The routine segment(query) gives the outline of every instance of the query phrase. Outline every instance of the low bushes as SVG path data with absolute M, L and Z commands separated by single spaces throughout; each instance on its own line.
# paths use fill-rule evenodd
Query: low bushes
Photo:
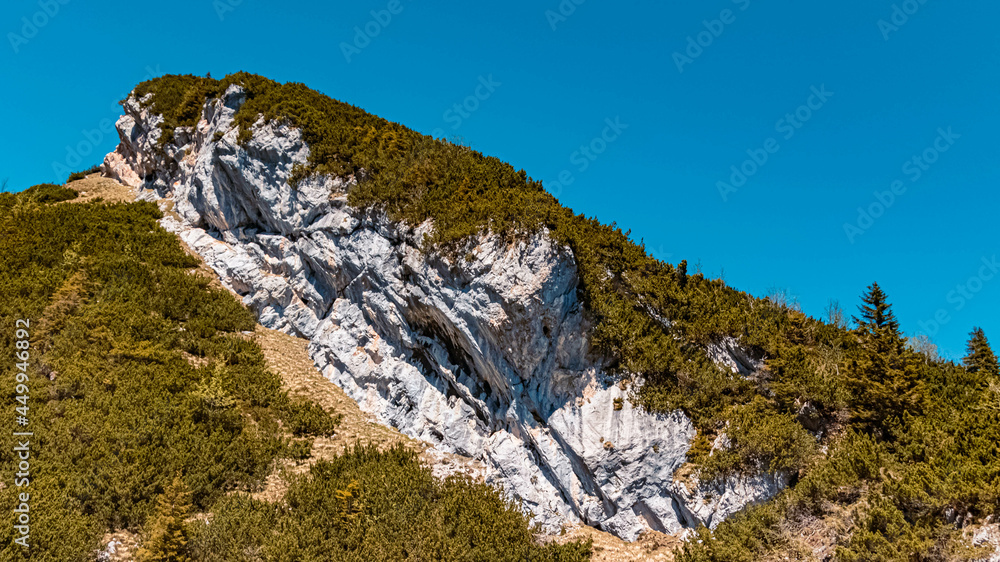
M 220 503 L 210 523 L 192 523 L 192 548 L 196 560 L 227 562 L 273 560 L 388 562 L 411 560 L 471 561 L 524 561 L 576 562 L 590 559 L 590 544 L 580 543 L 536 545 L 526 517 L 517 505 L 505 500 L 497 489 L 465 479 L 437 480 L 415 455 L 400 446 L 380 453 L 375 447 L 359 446 L 338 458 L 318 464 L 291 485 L 284 505 L 273 505 L 240 495 L 228 497 Z
M 95 165 L 88 169 L 81 171 L 75 172 L 70 174 L 67 179 L 67 183 L 84 179 L 88 176 L 92 174 L 100 172 L 100 165 Z

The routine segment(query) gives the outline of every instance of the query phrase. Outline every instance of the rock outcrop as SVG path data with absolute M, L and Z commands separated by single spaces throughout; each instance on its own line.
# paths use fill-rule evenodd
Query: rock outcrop
M 307 161 L 310 150 L 295 127 L 258 120 L 249 143 L 239 144 L 232 120 L 246 96 L 234 85 L 219 99 L 209 101 L 196 128 L 177 128 L 173 139 L 160 147 L 161 120 L 131 96 L 117 125 L 122 143 L 105 160 L 104 173 L 139 189 L 140 198 L 159 201 L 167 213 L 162 226 L 178 234 L 258 316 L 263 325 L 310 339 L 310 354 L 323 373 L 379 420 L 444 451 L 475 457 L 487 465 L 486 477 L 520 500 L 550 532 L 567 523 L 584 522 L 633 541 L 646 528 L 672 533 L 701 524 L 713 525 L 752 502 L 768 499 L 785 484 L 783 477 L 735 478 L 718 488 L 674 482 L 696 431 L 683 413 L 652 414 L 631 405 L 628 391 L 605 373 L 605 361 L 589 353 L 587 321 L 577 296 L 577 271 L 572 252 L 542 232 L 512 245 L 486 233 L 475 239 L 471 253 L 458 261 L 422 250 L 419 243 L 432 224 L 408 225 L 392 222 L 384 213 L 351 208 L 346 195 L 356 179 L 319 176 L 288 186 L 293 165 Z M 712 352 L 739 373 L 752 368 L 752 361 L 728 340 Z
M 992 517 L 987 517 L 985 524 L 975 529 L 972 533 L 971 541 L 974 547 L 978 547 L 984 550 L 981 557 L 971 562 L 1000 562 L 1000 525 L 991 522 Z

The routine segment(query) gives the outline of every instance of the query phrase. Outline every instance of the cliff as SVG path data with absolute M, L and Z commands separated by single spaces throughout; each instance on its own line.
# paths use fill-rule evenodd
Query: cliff
M 712 527 L 749 504 L 770 498 L 788 482 L 785 476 L 730 477 L 723 486 L 676 478 L 697 432 L 683 412 L 651 413 L 632 404 L 628 388 L 608 372 L 609 361 L 591 350 L 589 320 L 577 295 L 580 281 L 574 253 L 543 230 L 514 243 L 487 232 L 476 235 L 473 250 L 460 259 L 427 249 L 421 242 L 434 225 L 396 222 L 381 210 L 352 208 L 347 195 L 365 175 L 315 174 L 289 184 L 295 166 L 306 164 L 311 152 L 300 130 L 280 121 L 258 119 L 249 140 L 241 139 L 233 119 L 246 98 L 243 88 L 232 84 L 221 97 L 207 100 L 195 127 L 177 127 L 163 143 L 164 119 L 133 94 L 123 104 L 125 115 L 116 123 L 122 143 L 104 160 L 104 173 L 138 189 L 141 199 L 157 201 L 167 214 L 160 224 L 181 237 L 248 306 L 264 326 L 310 339 L 310 354 L 322 373 L 382 422 L 445 451 L 480 459 L 487 467 L 484 477 L 520 500 L 549 532 L 576 521 L 599 527 L 631 541 L 647 528 L 672 533 L 703 524 Z M 719 364 L 745 375 L 756 368 L 754 360 L 733 341 L 724 341 L 705 350 Z

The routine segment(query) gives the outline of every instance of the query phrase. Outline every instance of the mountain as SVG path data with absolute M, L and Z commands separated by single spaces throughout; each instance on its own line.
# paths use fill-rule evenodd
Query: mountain
M 472 457 L 486 464 L 485 478 L 521 501 L 549 532 L 581 521 L 633 541 L 646 529 L 672 533 L 702 525 L 712 526 L 750 503 L 771 497 L 788 482 L 786 473 L 733 477 L 720 484 L 694 486 L 674 481 L 696 434 L 692 421 L 681 412 L 651 413 L 629 401 L 629 390 L 609 357 L 590 349 L 593 319 L 580 299 L 581 276 L 573 249 L 553 236 L 549 228 L 477 232 L 457 241 L 452 252 L 427 244 L 436 236 L 437 220 L 407 221 L 376 207 L 354 203 L 351 193 L 363 188 L 365 174 L 379 173 L 353 163 L 341 165 L 346 177 L 319 172 L 297 179 L 296 171 L 310 166 L 311 148 L 300 129 L 280 121 L 257 120 L 248 136 L 238 124 L 241 110 L 251 103 L 246 89 L 233 83 L 208 103 L 195 128 L 173 127 L 174 141 L 161 142 L 166 126 L 156 96 L 144 103 L 137 94 L 124 102 L 126 116 L 119 122 L 122 144 L 104 162 L 113 177 L 140 190 L 140 197 L 170 205 L 173 213 L 161 223 L 195 250 L 267 328 L 283 330 L 311 340 L 310 353 L 320 370 L 379 420 L 444 451 Z M 755 369 L 749 354 L 734 345 L 717 348 L 717 359 Z M 499 167 L 463 148 L 445 145 L 444 165 L 460 167 L 462 156 Z M 545 197 L 529 181 L 510 174 L 523 185 L 497 188 L 526 191 L 519 199 Z
M 133 190 L 138 204 L 59 203 L 75 195 L 53 185 L 0 201 L 8 235 L 28 216 L 34 225 L 81 224 L 63 231 L 40 225 L 30 248 L 52 240 L 41 292 L 22 279 L 29 252 L 3 272 L 8 286 L 47 319 L 42 360 L 72 371 L 81 346 L 113 341 L 87 355 L 95 374 L 110 360 L 198 366 L 179 383 L 168 378 L 149 400 L 157 412 L 173 392 L 213 411 L 192 421 L 190 436 L 210 432 L 221 407 L 232 435 L 250 431 L 236 421 L 250 415 L 265 433 L 240 446 L 268 452 L 234 473 L 229 484 L 202 482 L 207 461 L 173 461 L 184 477 L 162 470 L 142 481 L 160 496 L 158 512 L 147 491 L 129 518 L 92 515 L 93 483 L 59 489 L 85 508 L 63 507 L 82 528 L 180 529 L 176 507 L 193 484 L 193 506 L 213 521 L 195 533 L 196 559 L 226 559 L 220 552 L 292 553 L 305 559 L 341 553 L 345 559 L 467 559 L 583 559 L 586 543 L 540 546 L 528 538 L 528 521 L 550 536 L 582 523 L 631 541 L 661 533 L 687 539 L 675 555 L 682 562 L 772 560 L 1000 560 L 1000 528 L 992 521 L 1000 504 L 1000 382 L 985 333 L 974 331 L 967 366 L 939 360 L 925 342 L 907 342 L 878 283 L 866 288 L 851 327 L 838 307 L 824 323 L 773 296 L 764 300 L 652 257 L 623 230 L 567 210 L 524 171 L 460 145 L 430 138 L 299 85 L 240 73 L 221 79 L 169 75 L 140 84 L 123 103 L 119 147 L 104 159 L 102 174 Z M 293 480 L 282 507 L 223 492 L 259 484 L 268 462 L 292 456 L 280 429 L 290 426 L 302 440 L 330 432 L 323 408 L 282 395 L 251 345 L 234 343 L 254 322 L 308 341 L 308 355 L 318 371 L 377 421 L 429 446 L 423 469 L 403 450 L 356 449 Z M 223 292 L 186 281 L 199 263 L 246 307 L 230 309 Z M 103 398 L 80 416 L 106 411 L 96 405 L 119 400 L 102 374 L 95 383 L 80 373 L 80 384 Z M 100 299 L 120 304 L 110 336 L 99 325 Z M 385 535 L 387 519 L 408 525 L 416 539 Z M 78 309 L 95 316 L 74 332 L 68 330 Z M 82 417 L 65 432 L 89 435 Z M 242 349 L 237 362 L 223 352 L 229 345 Z M 171 235 L 196 257 L 178 255 Z M 83 470 L 73 459 L 62 472 Z

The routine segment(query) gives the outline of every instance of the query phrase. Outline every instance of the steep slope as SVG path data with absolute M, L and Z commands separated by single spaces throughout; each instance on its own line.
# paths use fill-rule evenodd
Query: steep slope
M 302 342 L 268 332 L 253 338 L 254 317 L 157 222 L 163 215 L 152 203 L 81 202 L 73 188 L 42 184 L 17 194 L 0 193 L 0 322 L 10 328 L 0 338 L 8 368 L 0 377 L 18 394 L 4 410 L 5 423 L 30 434 L 11 436 L 0 460 L 0 505 L 16 516 L 0 532 L 0 560 L 52 562 L 130 560 L 139 548 L 151 554 L 141 559 L 191 559 L 205 562 L 295 558 L 369 561 L 424 560 L 540 560 L 574 562 L 590 559 L 587 543 L 538 544 L 524 514 L 492 488 L 469 478 L 440 479 L 407 447 L 344 447 L 330 438 L 351 439 L 360 424 L 356 404 L 316 372 Z M 287 465 L 309 466 L 308 474 L 290 475 L 282 498 L 256 499 L 266 475 Z M 408 439 L 382 426 L 362 436 L 380 446 Z M 345 409 L 346 431 L 334 437 L 337 418 L 317 404 Z M 117 182 L 102 180 L 112 193 L 130 191 Z M 267 354 L 276 349 L 283 353 L 277 360 Z M 303 401 L 300 384 L 310 391 Z
M 428 250 L 424 241 L 439 234 L 441 224 L 398 221 L 379 208 L 352 206 L 348 193 L 365 185 L 365 170 L 304 174 L 312 154 L 301 130 L 281 120 L 256 119 L 249 130 L 237 122 L 249 96 L 243 86 L 233 84 L 198 106 L 194 127 L 169 123 L 148 97 L 130 96 L 123 104 L 126 115 L 117 122 L 122 144 L 104 160 L 105 173 L 140 190 L 140 197 L 171 206 L 181 220 L 167 217 L 160 224 L 176 233 L 216 271 L 225 285 L 238 292 L 263 325 L 310 339 L 310 353 L 323 374 L 384 423 L 445 450 L 484 461 L 488 478 L 522 501 L 549 531 L 580 520 L 631 540 L 646 529 L 673 532 L 703 524 L 713 526 L 751 502 L 768 499 L 788 482 L 782 472 L 731 476 L 713 485 L 690 486 L 674 481 L 697 433 L 689 417 L 677 410 L 660 413 L 634 405 L 629 395 L 641 390 L 642 378 L 623 381 L 613 360 L 591 348 L 593 325 L 579 297 L 581 281 L 576 253 L 543 228 L 512 239 L 489 231 L 467 235 L 464 256 Z M 712 348 L 720 360 L 737 368 L 753 361 L 733 342 Z
M 778 299 L 759 299 L 651 257 L 623 231 L 566 210 L 523 171 L 458 145 L 432 139 L 303 87 L 240 73 L 222 80 L 172 75 L 141 84 L 124 104 L 120 147 L 107 157 L 103 169 L 169 211 L 160 224 L 179 234 L 267 326 L 308 339 L 311 361 L 367 413 L 442 452 L 462 453 L 485 465 L 487 478 L 521 501 L 549 531 L 580 520 L 631 540 L 648 528 L 690 536 L 676 556 L 680 562 L 754 562 L 761 560 L 979 561 L 990 558 L 1000 506 L 1000 369 L 983 331 L 974 329 L 964 364 L 938 359 L 924 346 L 909 345 L 884 291 L 874 282 L 862 296 L 859 315 L 848 328 L 843 310 L 833 309 L 828 324 L 809 317 Z M 270 507 L 235 502 L 226 513 L 235 526 L 241 512 L 284 518 Z M 334 488 L 301 487 L 306 494 L 350 496 L 349 479 Z M 310 529 L 318 512 L 305 510 L 296 529 Z M 39 195 L 59 197 L 58 189 L 42 188 Z
M 279 379 L 265 368 L 259 349 L 244 340 L 240 332 L 254 327 L 252 316 L 226 291 L 210 288 L 207 279 L 190 273 L 196 262 L 182 251 L 176 237 L 156 226 L 161 213 L 150 203 L 124 205 L 76 204 L 73 189 L 33 188 L 19 194 L 0 193 L 0 323 L 8 327 L 0 338 L 7 368 L 0 378 L 13 391 L 3 415 L 8 427 L 23 427 L 28 434 L 15 444 L 11 435 L 0 459 L 0 505 L 10 513 L 25 511 L 24 526 L 5 525 L 0 534 L 0 560 L 92 561 L 102 533 L 137 529 L 146 522 L 164 483 L 182 473 L 191 492 L 195 509 L 205 509 L 230 491 L 258 486 L 274 461 L 308 454 L 308 445 L 292 445 L 293 437 L 333 433 L 334 421 L 314 404 L 292 399 L 280 389 Z M 283 429 L 306 419 L 317 424 L 293 432 Z

